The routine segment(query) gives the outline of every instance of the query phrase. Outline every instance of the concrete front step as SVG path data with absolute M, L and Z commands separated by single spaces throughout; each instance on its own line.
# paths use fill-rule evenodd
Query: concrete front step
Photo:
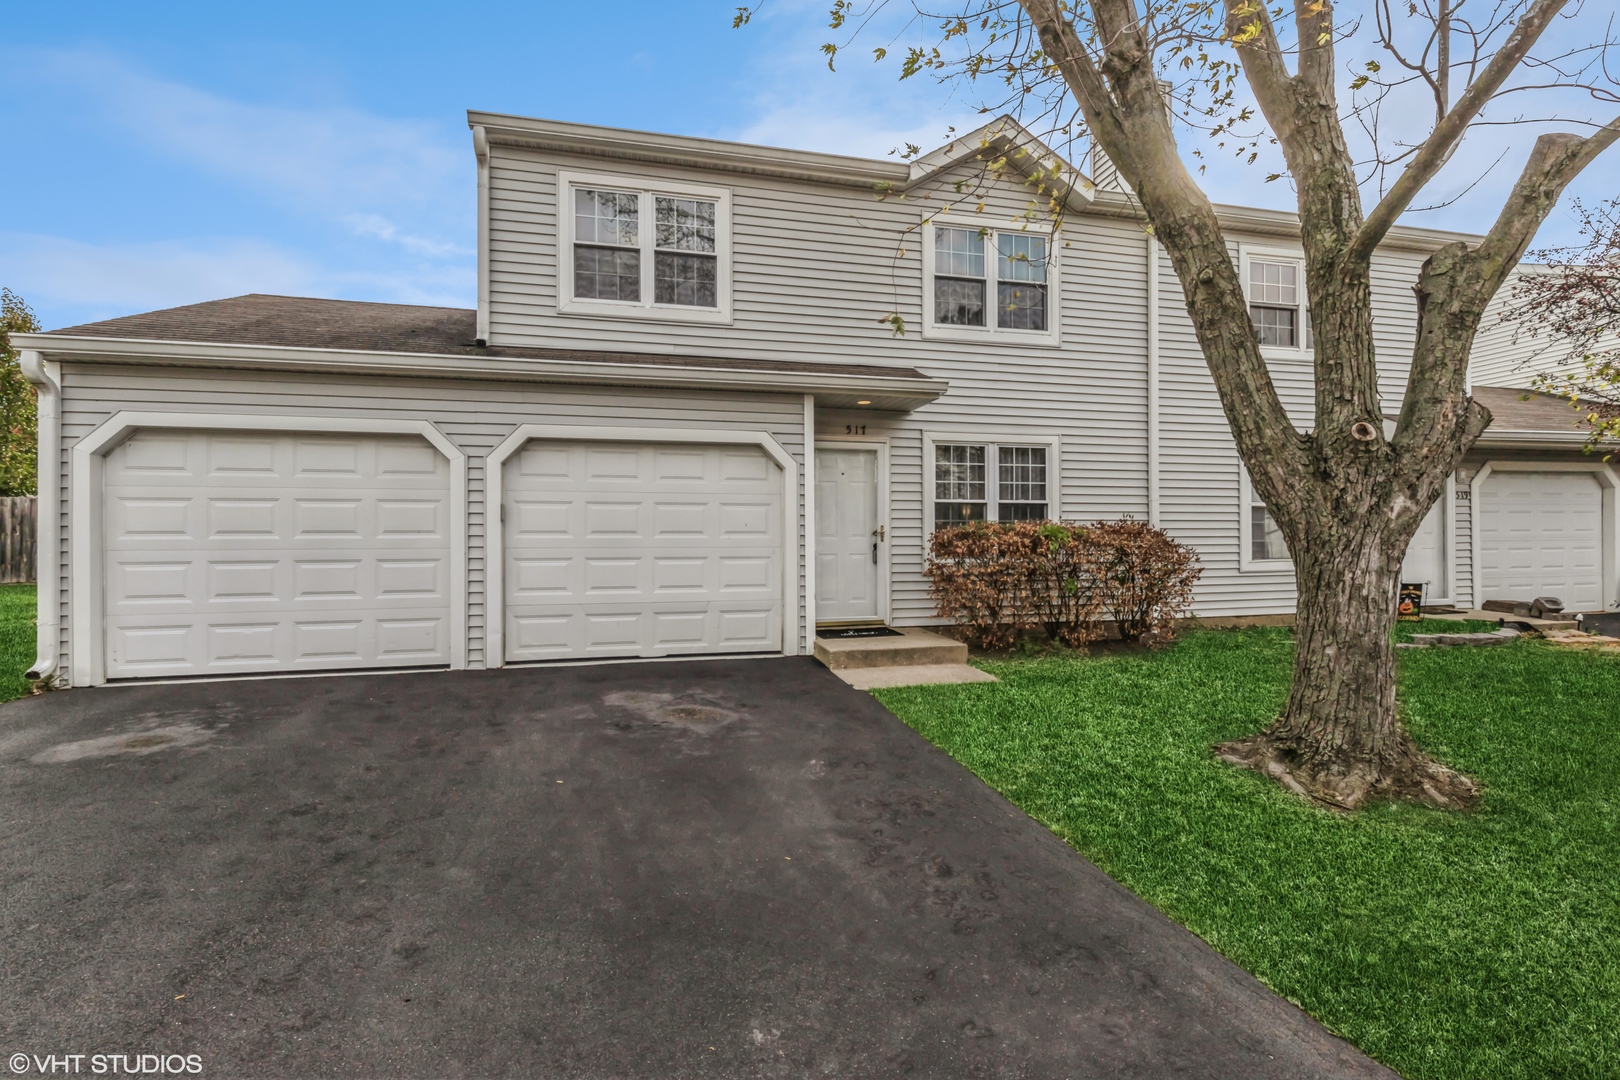
M 912 667 L 930 665 L 966 665 L 968 650 L 965 644 L 919 628 L 907 628 L 900 631 L 900 635 L 869 638 L 855 638 L 815 639 L 813 654 L 826 666 L 835 671 L 857 668 Z
M 834 674 L 849 685 L 860 690 L 895 687 L 967 683 L 1000 682 L 995 676 L 965 664 L 932 664 L 866 668 L 848 668 L 836 670 Z

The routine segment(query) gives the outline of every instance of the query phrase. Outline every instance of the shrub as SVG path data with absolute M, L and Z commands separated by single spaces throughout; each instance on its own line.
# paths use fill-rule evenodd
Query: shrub
M 1105 583 L 1099 587 L 1105 609 L 1115 622 L 1122 640 L 1133 641 L 1144 639 L 1166 640 L 1173 636 L 1174 620 L 1184 614 L 1191 600 L 1193 587 L 1201 572 L 1195 550 L 1174 541 L 1166 533 L 1145 523 L 1127 520 L 1096 524 L 1089 529 L 1089 542 L 1097 550 L 1098 571 Z
M 957 621 L 970 644 L 989 649 L 1010 647 L 1023 630 L 1039 626 L 1053 640 L 1077 649 L 1103 636 L 1103 617 L 1113 618 L 1124 640 L 1167 639 L 1176 618 L 1184 612 L 1199 572 L 1196 553 L 1146 524 L 1126 520 L 1089 526 L 1052 522 L 980 523 L 937 529 L 932 537 L 926 569 L 939 616 Z

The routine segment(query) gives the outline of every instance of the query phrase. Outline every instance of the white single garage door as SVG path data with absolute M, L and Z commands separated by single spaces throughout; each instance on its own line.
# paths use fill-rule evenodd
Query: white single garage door
M 1530 600 L 1542 595 L 1561 598 L 1568 611 L 1602 610 L 1602 491 L 1594 475 L 1588 472 L 1530 472 L 1494 471 L 1482 481 L 1478 512 L 1481 593 L 1476 600 Z
M 758 447 L 535 440 L 506 462 L 503 494 L 506 659 L 516 661 L 597 657 L 781 651 L 783 628 L 783 487 L 780 467 Z
M 142 431 L 109 453 L 103 470 L 106 664 L 108 678 L 437 665 L 450 663 L 450 466 L 442 454 L 420 437 Z

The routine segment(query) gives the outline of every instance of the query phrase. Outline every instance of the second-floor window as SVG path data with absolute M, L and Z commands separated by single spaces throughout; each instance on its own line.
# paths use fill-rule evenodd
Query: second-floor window
M 1309 310 L 1306 303 L 1301 262 L 1297 259 L 1250 254 L 1246 259 L 1247 277 L 1246 283 L 1250 314 L 1262 347 L 1280 350 L 1300 350 L 1313 348 Z
M 561 243 L 558 308 L 562 312 L 701 321 L 726 321 L 730 318 L 729 257 L 729 193 L 722 189 L 662 190 L 639 188 L 613 178 L 562 173 L 559 177 L 560 204 L 566 209 L 559 231 Z
M 641 298 L 640 289 L 639 195 L 632 193 L 575 188 L 574 297 L 638 302 Z
M 1049 237 L 1036 233 L 931 225 L 928 234 L 931 269 L 925 316 L 928 329 L 945 336 L 1006 333 L 1012 338 L 1046 339 L 1055 333 Z

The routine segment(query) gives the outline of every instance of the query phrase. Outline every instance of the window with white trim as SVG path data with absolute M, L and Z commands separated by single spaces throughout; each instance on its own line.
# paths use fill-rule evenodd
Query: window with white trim
M 1292 567 L 1290 555 L 1286 542 L 1269 509 L 1254 489 L 1246 473 L 1240 467 L 1242 550 L 1241 564 L 1243 568 L 1266 569 L 1287 569 Z
M 926 317 L 928 329 L 949 331 L 1002 333 L 1048 339 L 1056 332 L 1052 290 L 1054 276 L 1049 237 L 1039 233 L 971 228 L 934 224 L 926 227 L 931 267 Z
M 1290 350 L 1311 349 L 1314 344 L 1303 280 L 1303 265 L 1300 259 L 1249 255 L 1246 260 L 1246 287 L 1251 318 L 1263 348 Z
M 559 174 L 560 206 L 565 210 L 559 223 L 560 254 L 558 308 L 564 312 L 648 317 L 692 321 L 727 321 L 730 316 L 730 286 L 729 191 L 715 188 L 665 190 L 642 188 L 615 177 L 564 173 Z
M 1043 446 L 937 442 L 933 447 L 933 500 L 935 528 L 988 520 L 1004 521 L 1046 520 L 1049 516 L 1049 447 Z

